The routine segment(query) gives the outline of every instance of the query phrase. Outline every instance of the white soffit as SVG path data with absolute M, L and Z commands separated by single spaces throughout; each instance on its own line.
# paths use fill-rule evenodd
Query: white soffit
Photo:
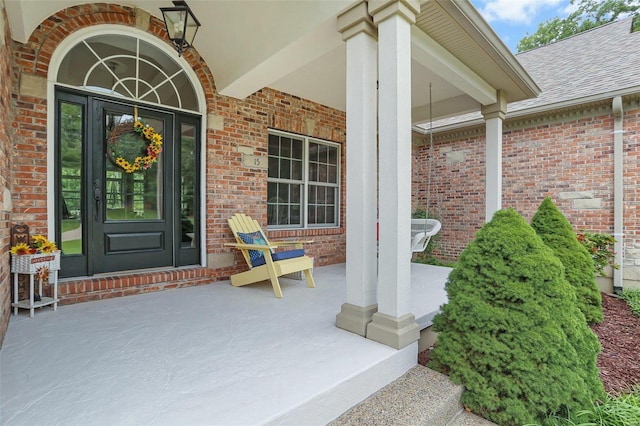
M 437 43 L 420 29 L 414 26 L 412 30 L 411 38 L 412 42 L 412 58 L 419 63 L 464 92 L 481 104 L 486 105 L 492 104 L 496 102 L 497 96 L 496 89 L 489 84 L 463 63 Z

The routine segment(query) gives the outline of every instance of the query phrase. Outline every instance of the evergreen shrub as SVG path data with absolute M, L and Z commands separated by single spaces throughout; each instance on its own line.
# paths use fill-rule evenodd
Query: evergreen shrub
M 429 366 L 448 375 L 455 382 L 466 386 L 460 402 L 472 411 L 500 425 L 520 425 L 543 421 L 549 413 L 560 413 L 591 407 L 594 400 L 604 396 L 603 386 L 599 379 L 596 358 L 600 348 L 596 335 L 591 331 L 576 304 L 575 292 L 564 278 L 562 264 L 518 213 L 511 209 L 500 211 L 478 231 L 475 238 L 462 253 L 446 284 L 448 300 L 434 320 L 434 329 L 440 333 Z
M 583 313 L 588 323 L 602 323 L 603 315 L 601 294 L 596 282 L 593 259 L 591 255 L 579 241 L 571 225 L 550 198 L 546 198 L 540 205 L 532 220 L 531 225 L 546 245 L 550 247 L 565 267 L 565 278 L 575 288 L 578 306 Z

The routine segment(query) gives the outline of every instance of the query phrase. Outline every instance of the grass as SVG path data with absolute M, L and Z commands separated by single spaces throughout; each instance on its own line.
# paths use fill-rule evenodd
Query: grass
M 629 392 L 616 396 L 608 395 L 605 401 L 600 403 L 596 403 L 589 409 L 583 410 L 573 414 L 571 412 L 567 417 L 559 416 L 550 416 L 543 424 L 543 426 L 638 426 L 640 423 L 640 386 L 637 386 Z
M 80 221 L 77 219 L 64 219 L 66 220 L 62 220 L 62 231 L 63 233 L 77 228 L 80 227 Z
M 82 253 L 82 250 L 81 239 L 75 239 L 77 240 L 73 240 L 63 241 L 61 248 L 65 255 L 74 254 L 78 254 Z
M 636 289 L 632 290 L 624 290 L 621 296 L 629 305 L 632 311 L 636 316 L 640 316 L 640 289 Z M 640 424 L 640 420 L 638 423 Z

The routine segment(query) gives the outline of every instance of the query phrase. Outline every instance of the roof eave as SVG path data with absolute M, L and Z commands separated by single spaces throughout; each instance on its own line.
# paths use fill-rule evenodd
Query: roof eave
M 539 106 L 512 111 L 508 111 L 506 116 L 505 121 L 509 121 L 521 118 L 538 116 L 563 110 L 572 109 L 581 106 L 600 103 L 606 100 L 610 100 L 618 96 L 622 97 L 636 95 L 640 95 L 640 85 L 632 87 L 588 96 Z M 441 126 L 434 126 L 433 131 L 434 134 L 443 133 L 482 125 L 486 121 L 480 117 Z M 413 126 L 411 130 L 424 134 L 428 134 L 430 130 L 417 126 Z
M 467 0 L 451 0 L 449 1 L 439 2 L 440 6 L 445 9 L 448 13 L 457 18 L 458 22 L 465 24 L 465 29 L 473 34 L 474 39 L 479 43 L 488 55 L 506 71 L 521 93 L 508 93 L 509 101 L 512 102 L 537 97 L 541 92 L 540 88 L 533 79 L 500 38 L 487 23 L 474 6 Z

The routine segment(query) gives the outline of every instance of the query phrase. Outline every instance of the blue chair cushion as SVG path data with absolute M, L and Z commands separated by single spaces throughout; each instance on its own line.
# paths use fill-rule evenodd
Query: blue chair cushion
M 256 231 L 251 233 L 238 233 L 238 235 L 242 241 L 246 244 L 267 245 L 267 243 L 263 235 L 260 231 Z M 253 266 L 256 266 L 255 262 L 261 259 L 263 265 L 265 262 L 262 251 L 258 250 L 249 250 L 249 254 L 250 260 Z
M 304 249 L 296 249 L 292 250 L 272 253 L 271 257 L 274 262 L 276 261 L 294 258 L 301 257 L 305 255 Z M 260 266 L 266 263 L 264 256 L 262 256 L 254 262 L 253 260 L 251 264 L 255 267 Z

